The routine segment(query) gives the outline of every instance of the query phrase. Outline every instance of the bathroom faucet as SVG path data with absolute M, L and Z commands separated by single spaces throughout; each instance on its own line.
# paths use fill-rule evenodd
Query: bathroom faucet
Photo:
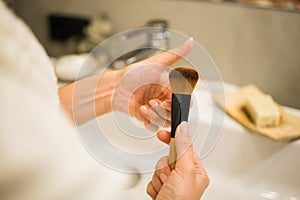
M 139 28 L 124 35 L 121 42 L 128 48 L 128 44 L 131 49 L 136 49 L 118 57 L 114 62 L 112 62 L 109 66 L 114 69 L 119 69 L 124 67 L 135 62 L 142 60 L 159 53 L 164 50 L 169 49 L 169 39 L 171 35 L 167 28 L 168 28 L 168 22 L 165 20 L 151 20 L 147 22 L 145 29 Z M 146 27 L 152 27 L 151 29 L 147 29 Z

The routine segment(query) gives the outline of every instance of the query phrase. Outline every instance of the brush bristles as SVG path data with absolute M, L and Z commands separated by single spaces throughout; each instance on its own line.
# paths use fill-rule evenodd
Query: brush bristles
M 182 94 L 191 94 L 193 91 L 196 85 L 199 78 L 199 76 L 196 70 L 190 67 L 176 67 L 171 71 L 169 75 L 169 79 L 171 87 L 173 93 Z

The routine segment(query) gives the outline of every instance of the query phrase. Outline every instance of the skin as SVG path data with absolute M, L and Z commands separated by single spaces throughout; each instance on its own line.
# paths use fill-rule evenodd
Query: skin
M 147 193 L 152 199 L 159 200 L 180 200 L 184 199 L 193 200 L 199 200 L 203 194 L 209 183 L 209 179 L 205 170 L 200 161 L 198 157 L 193 150 L 191 136 L 189 130 L 188 124 L 184 121 L 176 130 L 175 142 L 177 154 L 178 155 L 176 164 L 175 169 L 171 171 L 168 165 L 168 157 L 164 157 L 159 160 L 152 178 L 147 187 Z
M 140 62 L 132 64 L 121 70 L 113 71 L 108 71 L 100 75 L 95 75 L 75 82 L 59 89 L 60 103 L 75 124 L 80 125 L 94 118 L 110 112 L 114 110 L 123 112 L 138 119 L 144 123 L 146 127 L 153 131 L 157 130 L 160 126 L 170 126 L 170 109 L 165 109 L 169 107 L 171 99 L 171 92 L 168 81 L 168 74 L 165 70 L 190 52 L 193 46 L 192 38 L 177 48 L 149 58 Z
M 76 125 L 82 124 L 94 118 L 110 112 L 114 110 L 123 112 L 138 119 L 143 122 L 148 129 L 154 131 L 163 126 L 167 127 L 170 126 L 171 105 L 171 91 L 169 87 L 167 68 L 189 53 L 193 46 L 193 41 L 192 39 L 175 49 L 161 54 L 131 65 L 121 70 L 115 71 L 109 71 L 99 75 L 95 75 L 75 82 L 59 89 L 60 104 Z M 184 123 L 179 126 L 176 133 L 175 142 L 178 158 L 175 170 L 170 171 L 167 157 L 160 159 L 157 165 L 151 181 L 147 187 L 147 192 L 153 199 L 162 200 L 167 200 L 186 199 L 193 200 L 200 199 L 209 182 L 207 175 L 199 159 L 193 150 L 190 135 L 187 124 Z M 170 133 L 166 131 L 158 131 L 158 138 L 165 143 L 169 143 L 170 137 Z

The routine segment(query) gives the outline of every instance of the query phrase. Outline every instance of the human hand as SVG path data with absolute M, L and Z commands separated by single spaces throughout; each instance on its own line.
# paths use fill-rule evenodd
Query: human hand
M 193 46 L 193 39 L 190 39 L 182 45 L 173 50 L 168 51 L 150 58 L 133 64 L 123 69 L 122 77 L 115 89 L 114 95 L 112 102 L 113 110 L 118 110 L 130 115 L 143 122 L 148 129 L 155 131 L 160 127 L 166 127 L 170 126 L 170 111 L 171 97 L 172 93 L 169 84 L 167 68 L 179 60 L 190 52 Z
M 209 179 L 198 157 L 194 151 L 192 145 L 191 135 L 190 134 L 188 125 L 186 122 L 182 122 L 180 126 L 176 129 L 175 142 L 177 154 L 177 160 L 176 164 L 175 169 L 171 171 L 168 165 L 168 157 L 164 157 L 159 160 L 156 166 L 156 170 L 152 177 L 152 179 L 149 183 L 147 187 L 147 192 L 153 199 L 158 200 L 180 200 L 184 199 L 189 200 L 199 200 L 203 194 L 209 183 Z

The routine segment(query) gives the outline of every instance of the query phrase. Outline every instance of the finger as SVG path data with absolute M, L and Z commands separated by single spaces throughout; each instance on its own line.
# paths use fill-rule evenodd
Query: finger
M 165 127 L 170 127 L 170 119 L 166 119 L 169 118 L 170 118 L 170 112 L 165 110 L 159 106 L 160 101 L 158 100 L 152 100 L 150 101 L 152 106 L 151 109 L 148 105 L 144 105 L 140 107 L 140 111 L 144 117 L 154 125 L 158 127 L 158 126 Z
M 193 38 L 191 38 L 188 40 L 180 46 L 172 50 L 167 51 L 159 55 L 154 56 L 147 59 L 142 62 L 148 63 L 151 63 L 163 65 L 163 66 L 167 67 L 173 64 L 189 53 L 193 47 L 193 42 L 194 42 Z
M 155 167 L 155 174 L 159 177 L 161 177 L 161 174 L 163 174 L 167 176 L 169 176 L 171 172 L 168 164 L 168 157 L 166 156 L 164 157 L 162 157 L 157 163 Z
M 161 130 L 157 132 L 157 135 L 158 139 L 166 144 L 169 144 L 170 142 L 170 132 L 162 130 Z
M 155 99 L 153 99 L 149 101 L 149 103 L 151 107 L 161 118 L 166 120 L 169 121 L 171 120 L 171 108 L 166 105 L 170 103 L 167 100 L 163 102 L 159 101 L 161 100 Z M 170 99 L 169 101 L 171 101 Z M 168 109 L 165 109 L 166 108 Z
M 162 173 L 160 175 L 160 180 L 161 180 L 163 184 L 167 181 L 168 177 L 166 174 Z M 168 167 L 169 169 L 171 168 L 169 167 Z
M 159 128 L 159 126 L 155 124 L 152 123 L 150 117 L 150 107 L 148 105 L 144 105 L 140 107 L 140 111 L 142 115 L 141 114 L 141 118 L 140 120 L 144 122 L 145 127 L 149 130 L 153 132 L 157 131 Z
M 175 137 L 175 143 L 177 155 L 177 161 L 175 170 L 178 166 L 183 172 L 189 173 L 194 172 L 195 168 L 194 163 L 194 154 L 192 146 L 192 141 L 189 129 L 187 122 L 183 122 L 177 127 Z
M 150 112 L 151 108 L 147 105 L 144 105 L 140 106 L 140 111 L 142 115 L 150 121 Z
M 140 111 L 142 115 L 143 116 L 150 121 L 150 122 L 160 126 L 162 126 L 166 123 L 170 123 L 170 119 L 166 119 L 169 118 L 170 118 L 169 114 L 163 110 L 157 103 L 153 103 L 152 101 L 152 107 L 150 107 L 147 105 L 143 105 L 140 107 Z M 165 112 L 165 114 L 163 113 Z
M 146 127 L 151 123 L 150 121 L 149 110 L 151 109 L 148 105 L 144 105 L 140 107 L 140 112 L 141 114 L 138 119 L 144 123 L 145 127 Z
M 171 109 L 172 101 L 170 100 L 166 100 L 164 101 L 159 105 L 163 108 L 163 109 L 169 111 L 170 113 Z
M 201 162 L 198 156 L 195 152 L 193 152 L 194 164 L 196 169 L 196 173 L 198 174 L 207 176 L 207 175 L 206 171 Z
M 157 194 L 158 192 L 159 194 L 160 188 L 161 190 L 162 184 L 163 184 L 158 175 L 154 173 L 152 177 L 152 184 Z
M 158 126 L 163 127 L 170 127 L 170 121 L 162 117 L 152 108 L 150 111 L 150 119 L 151 123 L 152 123 Z
M 194 151 L 194 156 L 193 154 L 195 166 L 195 171 L 197 175 L 196 177 L 198 181 L 203 189 L 202 190 L 204 191 L 206 189 L 210 182 L 209 178 L 206 171 L 201 162 L 199 158 L 195 152 Z
M 166 116 L 165 111 L 158 105 L 162 102 L 161 101 L 157 99 L 153 99 L 149 101 L 149 103 L 151 107 L 150 112 L 149 110 L 150 121 L 155 124 L 163 127 L 165 125 L 167 114 Z
M 205 189 L 209 185 L 210 181 L 206 171 L 201 162 L 198 156 L 197 156 L 195 152 L 194 151 L 194 156 L 193 154 L 194 159 L 195 171 L 198 176 L 197 177 L 198 181 L 202 184 L 200 185 Z
M 156 198 L 157 194 L 157 193 L 152 184 L 152 182 L 149 182 L 147 186 L 147 187 L 146 191 L 148 195 L 152 197 L 154 200 Z
M 144 127 L 146 127 L 146 128 L 152 132 L 156 132 L 159 128 L 160 127 L 152 123 L 150 123 Z
M 162 103 L 162 101 L 158 99 L 151 99 L 149 102 L 149 103 L 151 106 L 158 105 Z
M 152 123 L 158 126 L 163 127 L 170 127 L 170 121 L 162 117 L 152 108 L 150 111 L 150 119 L 151 123 Z
M 151 115 L 153 115 L 152 112 L 155 112 L 147 105 L 143 105 L 140 107 L 140 111 L 142 115 L 142 119 L 140 120 L 144 121 L 144 123 L 146 127 L 149 126 L 149 128 L 153 126 L 153 127 L 158 128 L 158 127 L 160 124 L 159 123 L 163 124 L 161 123 L 164 123 L 160 121 L 164 121 L 162 120 L 157 120 L 155 121 L 160 122 L 158 123 L 153 123 L 153 120 L 151 119 Z

